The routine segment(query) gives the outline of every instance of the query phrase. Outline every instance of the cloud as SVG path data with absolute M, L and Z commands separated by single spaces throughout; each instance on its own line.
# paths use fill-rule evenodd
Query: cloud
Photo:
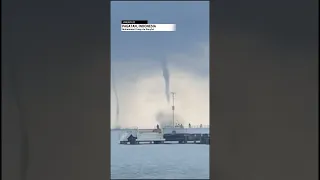
M 135 57 L 127 60 L 117 59 L 112 59 L 112 67 L 117 84 L 120 109 L 119 120 L 121 127 L 130 127 L 137 126 L 140 128 L 153 128 L 157 123 L 156 116 L 161 112 L 171 115 L 171 105 L 168 105 L 164 91 L 165 87 L 161 66 L 161 61 L 155 58 L 151 59 L 141 57 Z M 175 110 L 177 120 L 186 124 L 190 123 L 195 125 L 202 124 L 209 124 L 209 51 L 209 47 L 208 43 L 195 44 L 197 45 L 185 53 L 176 53 L 168 55 L 166 59 L 170 73 L 170 91 L 176 92 L 175 105 Z M 114 128 L 116 116 L 116 98 L 113 91 L 111 97 L 111 126 Z

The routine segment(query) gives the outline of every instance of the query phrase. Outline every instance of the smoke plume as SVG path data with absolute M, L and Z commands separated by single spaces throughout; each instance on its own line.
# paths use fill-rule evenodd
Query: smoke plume
M 116 127 L 114 128 L 120 128 L 119 119 L 119 100 L 115 81 L 114 74 L 112 70 L 111 70 L 112 86 L 116 99 Z
M 170 76 L 169 71 L 168 69 L 166 60 L 162 60 L 164 61 L 161 61 L 163 76 L 163 77 L 165 81 L 165 93 L 168 104 L 170 101 Z

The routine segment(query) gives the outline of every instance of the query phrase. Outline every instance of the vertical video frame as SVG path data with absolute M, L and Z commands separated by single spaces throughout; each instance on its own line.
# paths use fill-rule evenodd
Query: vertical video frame
M 174 2 L 166 1 L 145 1 L 135 2 L 113 1 L 111 5 L 111 118 L 111 179 L 209 179 L 209 150 L 210 146 L 209 117 L 209 1 L 178 1 Z

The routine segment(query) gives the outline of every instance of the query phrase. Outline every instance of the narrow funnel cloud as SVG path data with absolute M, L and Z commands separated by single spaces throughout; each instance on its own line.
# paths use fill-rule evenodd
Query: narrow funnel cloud
M 116 128 L 120 128 L 119 119 L 119 100 L 117 90 L 116 88 L 114 74 L 112 70 L 111 70 L 112 86 L 113 90 L 115 94 L 116 100 Z
M 170 76 L 169 71 L 168 69 L 166 60 L 162 60 L 164 61 L 161 61 L 163 76 L 165 81 L 165 93 L 168 104 L 170 101 Z

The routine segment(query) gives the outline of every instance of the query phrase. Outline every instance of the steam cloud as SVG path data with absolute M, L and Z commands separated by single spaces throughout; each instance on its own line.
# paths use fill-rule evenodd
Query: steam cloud
M 120 128 L 119 119 L 119 100 L 117 90 L 116 88 L 114 74 L 112 70 L 111 69 L 112 86 L 116 99 L 116 128 Z
M 169 71 L 168 69 L 166 60 L 162 60 L 164 61 L 161 61 L 163 76 L 163 77 L 165 81 L 165 93 L 168 104 L 170 101 L 170 76 Z

